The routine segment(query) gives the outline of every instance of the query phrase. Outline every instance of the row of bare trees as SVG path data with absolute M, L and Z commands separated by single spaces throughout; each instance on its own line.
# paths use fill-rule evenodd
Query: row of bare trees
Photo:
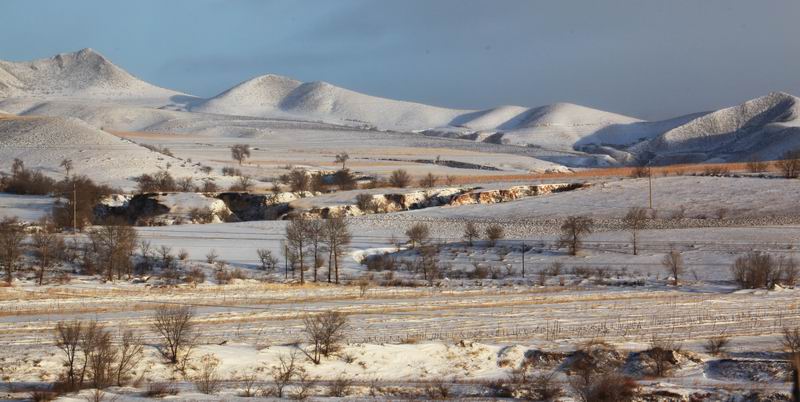
M 313 271 L 313 282 L 319 281 L 318 271 L 325 263 L 324 253 L 328 254 L 327 282 L 339 283 L 339 270 L 341 259 L 352 240 L 347 221 L 343 216 L 336 215 L 325 219 L 310 219 L 303 217 L 298 217 L 292 220 L 287 224 L 285 233 L 286 245 L 284 252 L 291 263 L 292 273 L 297 266 L 300 274 L 300 284 L 305 283 L 305 273 L 307 266 L 307 262 L 310 258 Z

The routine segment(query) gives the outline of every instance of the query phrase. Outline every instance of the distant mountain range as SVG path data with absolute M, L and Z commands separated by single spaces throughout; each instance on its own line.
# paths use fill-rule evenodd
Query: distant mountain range
M 662 121 L 644 121 L 631 117 L 568 103 L 560 103 L 537 107 L 501 106 L 485 110 L 459 110 L 370 96 L 322 82 L 302 82 L 277 75 L 264 75 L 245 81 L 209 99 L 204 99 L 152 85 L 133 76 L 93 50 L 84 50 L 29 62 L 0 62 L 0 109 L 17 114 L 80 117 L 92 124 L 105 124 L 118 129 L 139 129 L 180 117 L 185 119 L 197 113 L 320 122 L 370 129 L 418 132 L 427 135 L 565 151 L 575 151 L 606 155 L 613 164 L 652 163 L 657 164 L 778 158 L 784 151 L 800 146 L 800 126 L 798 97 L 783 93 L 772 93 L 736 106 L 710 112 L 701 112 Z

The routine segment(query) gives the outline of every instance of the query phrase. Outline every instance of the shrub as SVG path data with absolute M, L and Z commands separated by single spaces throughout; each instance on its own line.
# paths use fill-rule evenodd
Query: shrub
M 201 357 L 193 382 L 199 391 L 205 394 L 214 394 L 218 392 L 221 387 L 221 380 L 218 372 L 218 368 L 220 363 L 219 359 L 212 354 L 206 354 Z
M 338 186 L 340 190 L 353 190 L 356 186 L 356 179 L 349 170 L 345 169 L 336 171 L 333 176 L 333 183 Z
M 241 176 L 242 174 L 241 170 L 232 167 L 228 167 L 226 166 L 221 169 L 223 176 Z
M 761 288 L 773 288 L 779 275 L 773 268 L 774 260 L 770 255 L 753 251 L 743 256 L 738 257 L 731 268 L 734 281 L 742 288 L 750 289 Z
M 800 174 L 800 149 L 796 150 L 792 150 L 788 151 L 783 155 L 781 160 L 775 162 L 776 167 L 780 170 L 785 178 L 797 178 Z
M 633 401 L 639 394 L 638 386 L 635 381 L 628 377 L 613 373 L 610 373 L 597 376 L 592 376 L 586 379 L 580 378 L 571 378 L 570 385 L 577 395 L 578 400 L 585 402 L 624 402 Z
M 26 169 L 22 161 L 15 158 L 11 176 L 7 176 L 0 179 L 0 191 L 16 194 L 25 195 L 48 195 L 56 190 L 55 186 L 56 182 L 38 171 L 34 171 Z
M 143 174 L 133 179 L 137 182 L 137 191 L 140 193 L 161 192 L 176 191 L 179 189 L 176 181 L 168 171 L 160 171 L 153 174 Z
M 359 209 L 365 213 L 370 213 L 368 212 L 374 213 L 378 212 L 379 206 L 371 194 L 358 194 L 356 197 L 356 204 Z
M 504 238 L 504 230 L 502 226 L 493 224 L 486 228 L 486 234 L 490 247 L 494 247 L 497 241 L 498 240 Z
M 391 187 L 403 188 L 408 187 L 411 181 L 411 177 L 409 175 L 405 170 L 400 169 L 392 172 L 389 178 L 388 182 Z
M 717 355 L 723 352 L 727 347 L 730 341 L 729 337 L 723 334 L 709 338 L 705 346 L 706 351 L 710 354 Z
M 57 193 L 63 195 L 62 199 L 57 200 L 52 210 L 53 223 L 60 229 L 73 226 L 73 222 L 78 225 L 76 229 L 81 230 L 93 220 L 94 216 L 93 208 L 101 199 L 114 193 L 119 193 L 120 191 L 104 185 L 98 185 L 85 176 L 72 176 L 57 184 Z
M 747 162 L 746 166 L 749 172 L 754 173 L 761 173 L 767 170 L 769 166 L 769 162 L 759 160 L 755 156 Z
M 437 182 L 438 182 L 438 177 L 429 172 L 427 175 L 422 178 L 419 182 L 419 186 L 423 188 L 431 188 L 435 187 Z
M 427 224 L 420 222 L 413 224 L 405 233 L 412 248 L 414 248 L 418 245 L 424 244 L 430 236 L 430 230 Z

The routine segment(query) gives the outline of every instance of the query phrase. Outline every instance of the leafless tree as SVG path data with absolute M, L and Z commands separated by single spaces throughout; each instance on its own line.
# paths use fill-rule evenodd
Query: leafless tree
M 138 236 L 136 230 L 130 226 L 124 223 L 105 225 L 91 231 L 89 236 L 98 258 L 97 265 L 106 268 L 106 278 L 113 281 L 115 273 L 118 279 L 121 279 L 123 275 L 130 275 L 132 272 L 133 264 L 131 259 L 138 243 Z
M 248 144 L 236 144 L 231 147 L 231 153 L 232 159 L 236 160 L 242 166 L 243 161 L 250 157 L 251 153 L 250 148 Z
M 471 248 L 474 240 L 481 236 L 478 230 L 478 226 L 472 222 L 468 222 L 464 227 L 464 241 L 465 239 Z
M 594 223 L 592 219 L 584 216 L 569 216 L 561 226 L 562 237 L 561 235 L 560 243 L 567 246 L 571 255 L 576 255 L 582 244 L 582 238 L 592 232 Z
M 66 158 L 61 160 L 60 167 L 64 168 L 65 172 L 65 174 L 68 178 L 70 175 L 70 173 L 73 168 L 73 163 L 71 159 Z
M 120 344 L 118 348 L 118 355 L 115 370 L 115 378 L 117 386 L 122 386 L 129 378 L 131 373 L 139 363 L 144 351 L 144 345 L 140 336 L 135 333 L 132 329 L 125 329 L 120 336 Z
M 776 167 L 780 170 L 785 178 L 797 178 L 800 174 L 800 149 L 796 150 L 791 150 L 786 152 L 782 157 L 782 159 L 775 162 Z
M 193 379 L 194 384 L 201 393 L 208 394 L 215 394 L 221 389 L 221 380 L 218 368 L 220 364 L 220 360 L 212 354 L 206 354 L 201 357 Z
M 350 158 L 349 154 L 346 152 L 342 152 L 335 155 L 335 162 L 337 163 L 341 163 L 342 165 L 342 169 L 343 171 L 346 167 L 346 163 Z
M 287 225 L 285 230 L 286 246 L 296 255 L 298 259 L 300 274 L 300 283 L 304 285 L 305 257 L 306 250 L 309 246 L 310 240 L 308 236 L 309 232 L 309 224 L 310 220 L 302 217 L 292 219 Z
M 408 241 L 411 245 L 411 248 L 415 248 L 416 246 L 425 243 L 429 239 L 430 235 L 430 230 L 427 224 L 422 222 L 418 222 L 411 226 L 404 234 L 408 237 Z
M 279 355 L 278 364 L 272 367 L 272 376 L 275 386 L 273 394 L 279 398 L 284 398 L 284 388 L 288 385 L 295 379 L 304 373 L 305 369 L 299 364 L 296 351 L 292 351 L 289 355 Z
M 287 179 L 290 189 L 293 192 L 307 191 L 310 186 L 310 176 L 306 170 L 302 169 L 294 169 L 289 172 Z
M 12 281 L 13 273 L 17 268 L 18 263 L 23 251 L 22 243 L 26 236 L 24 229 L 19 221 L 15 218 L 3 218 L 0 222 L 0 262 L 5 272 L 5 281 L 10 284 Z
M 312 346 L 311 352 L 302 351 L 308 356 L 310 360 L 316 364 L 320 363 L 322 356 L 327 357 L 332 353 L 338 351 L 339 345 L 344 340 L 344 332 L 347 327 L 347 319 L 345 315 L 341 313 L 333 311 L 329 311 L 320 314 L 308 316 L 304 319 L 304 330 L 307 337 Z
M 332 267 L 335 275 L 335 283 L 339 283 L 339 262 L 341 257 L 345 252 L 352 239 L 349 229 L 347 221 L 343 216 L 337 216 L 328 217 L 323 226 L 323 240 L 329 253 L 328 268 L 328 282 L 331 282 Z
M 75 389 L 78 384 L 78 378 L 79 362 L 78 360 L 80 343 L 83 325 L 80 321 L 66 322 L 57 322 L 55 333 L 55 341 L 56 345 L 63 354 L 63 365 L 65 368 L 65 379 L 69 389 Z
M 796 327 L 794 328 L 784 327 L 783 330 L 782 344 L 784 351 L 788 352 L 792 357 L 800 356 L 800 328 Z
M 637 240 L 638 233 L 644 226 L 647 219 L 647 209 L 640 207 L 631 207 L 623 220 L 624 226 L 631 231 L 632 237 L 633 254 L 638 255 Z
M 679 277 L 684 271 L 684 265 L 682 256 L 680 252 L 674 249 L 672 249 L 666 254 L 662 260 L 662 264 L 667 271 L 669 275 L 671 275 L 673 279 L 673 285 L 677 286 L 679 281 Z
M 313 278 L 314 282 L 318 282 L 318 269 L 324 265 L 324 258 L 322 255 L 322 248 L 325 238 L 325 222 L 319 219 L 312 219 L 307 222 L 306 229 L 305 227 L 313 265 Z
M 491 224 L 486 229 L 486 236 L 490 247 L 495 247 L 497 240 L 504 238 L 504 230 L 502 226 L 495 224 Z
M 178 364 L 181 359 L 187 359 L 196 342 L 195 326 L 193 321 L 194 317 L 194 313 L 193 309 L 187 306 L 179 306 L 163 305 L 156 308 L 153 317 L 152 329 L 161 337 L 161 343 L 158 347 L 158 350 L 167 361 L 172 364 Z
M 438 180 L 438 177 L 429 172 L 428 174 L 421 179 L 420 179 L 419 183 L 420 187 L 427 188 L 431 188 L 435 187 Z
M 768 162 L 761 160 L 754 156 L 750 158 L 746 164 L 748 171 L 752 173 L 761 173 L 767 170 L 769 166 Z
M 230 186 L 229 189 L 230 191 L 245 192 L 251 191 L 254 188 L 255 184 L 254 180 L 248 175 L 241 175 L 236 179 L 235 183 Z
M 56 255 L 59 249 L 63 249 L 64 245 L 63 240 L 57 235 L 55 227 L 53 223 L 49 218 L 45 217 L 40 220 L 38 225 L 38 229 L 32 236 L 32 241 L 34 248 L 34 256 L 37 261 L 37 268 L 36 275 L 38 285 L 42 285 L 44 281 L 45 273 L 53 266 Z
M 734 280 L 740 287 L 749 289 L 760 288 L 773 288 L 780 273 L 773 269 L 774 264 L 774 260 L 770 255 L 753 251 L 743 256 L 738 257 L 731 268 Z
M 411 176 L 404 170 L 400 169 L 392 172 L 389 179 L 389 183 L 391 187 L 404 188 L 409 186 L 411 181 Z

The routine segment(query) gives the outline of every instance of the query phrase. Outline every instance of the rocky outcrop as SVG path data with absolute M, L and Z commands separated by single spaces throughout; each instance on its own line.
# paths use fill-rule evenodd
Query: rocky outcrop
M 259 220 L 273 220 L 278 219 L 291 210 L 289 203 L 295 200 L 316 195 L 312 192 L 264 194 L 257 194 L 230 192 L 215 194 L 173 192 L 169 193 L 151 193 L 132 195 L 112 195 L 100 201 L 94 208 L 95 220 L 102 221 L 112 218 L 125 220 L 134 225 L 166 225 L 186 223 L 210 223 Z
M 526 186 L 514 186 L 507 189 L 485 190 L 474 188 L 449 188 L 430 190 L 422 190 L 405 193 L 395 193 L 372 195 L 372 201 L 373 207 L 368 211 L 364 211 L 355 204 L 339 205 L 311 208 L 304 211 L 292 211 L 291 216 L 302 216 L 310 218 L 327 218 L 334 215 L 347 216 L 358 216 L 373 213 L 384 213 L 419 209 L 440 206 L 458 206 L 474 204 L 491 204 L 511 201 L 525 197 L 536 196 L 557 192 L 573 190 L 589 186 L 585 183 L 556 183 L 554 184 L 542 184 Z

